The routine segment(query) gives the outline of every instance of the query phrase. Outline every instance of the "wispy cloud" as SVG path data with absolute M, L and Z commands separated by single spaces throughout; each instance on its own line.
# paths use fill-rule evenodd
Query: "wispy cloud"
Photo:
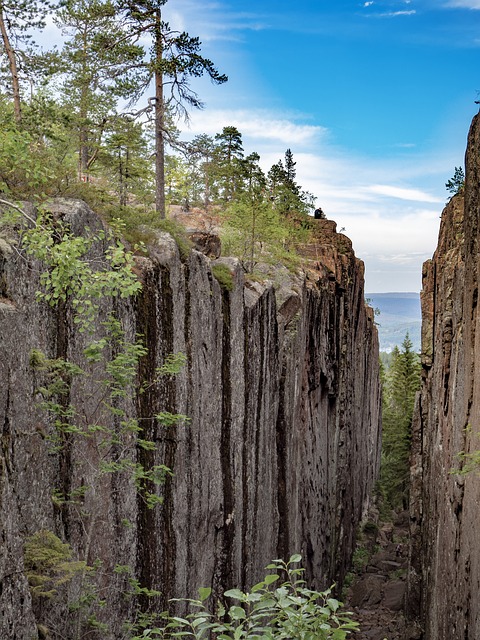
M 449 0 L 444 6 L 456 8 L 463 8 L 476 10 L 480 10 L 480 0 Z
M 439 203 L 443 201 L 438 198 L 418 189 L 407 188 L 389 185 L 377 185 L 379 184 L 365 187 L 365 192 L 402 200 L 411 201 L 430 203 Z
M 407 16 L 416 14 L 416 10 L 398 10 L 400 11 L 382 12 L 383 13 L 370 14 L 376 17 L 384 18 L 388 18 L 402 16 Z
M 282 117 L 277 117 L 273 114 L 259 110 L 255 111 L 239 110 L 210 110 L 204 112 L 196 113 L 190 125 L 190 134 L 205 133 L 211 135 L 221 132 L 224 126 L 235 126 L 244 136 L 259 140 L 276 142 L 288 146 L 312 144 L 327 133 L 327 129 L 323 127 L 297 123 L 293 120 Z
M 237 40 L 239 31 L 259 31 L 269 28 L 268 18 L 260 13 L 231 11 L 225 4 L 214 2 L 200 5 L 196 0 L 177 0 L 174 10 L 167 4 L 164 11 L 166 17 L 175 29 L 182 31 L 187 30 L 186 17 L 189 25 L 195 24 L 195 31 L 202 41 Z

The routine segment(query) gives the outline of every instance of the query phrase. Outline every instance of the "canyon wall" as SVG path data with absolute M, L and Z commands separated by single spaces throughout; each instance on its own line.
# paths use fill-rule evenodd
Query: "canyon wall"
M 477 305 L 479 278 L 478 262 L 480 161 L 480 119 L 477 115 L 471 124 L 466 155 L 466 179 L 464 192 L 453 197 L 443 211 L 437 251 L 432 260 L 425 263 L 423 274 L 422 308 L 423 320 L 422 348 L 423 382 L 414 417 L 413 434 L 411 507 L 412 543 L 407 612 L 412 620 L 417 620 L 419 630 L 416 636 L 431 640 L 475 640 L 480 637 L 480 559 L 478 530 L 480 525 L 480 487 L 479 466 L 474 461 L 480 446 L 480 333 L 477 329 L 479 318 Z
M 174 473 L 159 490 L 164 503 L 149 510 L 127 474 L 98 473 L 101 455 L 95 433 L 86 437 L 66 436 L 62 447 L 52 447 L 53 423 L 40 405 L 39 387 L 45 382 L 40 371 L 31 364 L 37 349 L 51 358 L 63 357 L 82 364 L 90 375 L 69 381 L 69 402 L 77 408 L 78 421 L 102 411 L 102 393 L 96 381 L 95 365 L 85 363 L 83 352 L 87 338 L 77 330 L 68 301 L 54 309 L 36 299 L 43 265 L 25 256 L 21 247 L 6 238 L 0 244 L 0 638 L 24 640 L 36 637 L 36 623 L 47 627 L 51 637 L 74 637 L 67 610 L 56 604 L 32 602 L 23 564 L 24 541 L 40 530 L 49 530 L 71 545 L 76 557 L 102 566 L 92 579 L 109 603 L 100 619 L 112 628 L 101 632 L 99 638 L 121 638 L 121 621 L 133 616 L 134 599 L 125 598 L 125 575 L 114 566 L 129 567 L 141 585 L 163 593 L 152 600 L 160 608 L 168 598 L 194 596 L 199 586 L 211 586 L 217 595 L 226 587 L 249 587 L 264 576 L 264 568 L 271 559 L 301 552 L 309 584 L 323 588 L 344 577 L 354 545 L 355 529 L 365 511 L 379 466 L 380 401 L 377 334 L 372 310 L 364 304 L 363 263 L 355 258 L 349 239 L 335 231 L 335 222 L 316 220 L 316 242 L 305 249 L 309 267 L 294 276 L 281 266 L 255 281 L 246 281 L 237 260 L 219 259 L 233 271 L 234 288 L 230 292 L 213 277 L 209 258 L 195 250 L 181 260 L 175 241 L 159 232 L 147 257 L 138 257 L 136 267 L 143 286 L 136 298 L 103 302 L 97 322 L 97 333 L 102 336 L 102 322 L 113 308 L 130 340 L 140 333 L 149 352 L 139 361 L 137 386 L 119 401 L 126 416 L 138 419 L 144 436 L 157 444 L 156 451 L 143 450 L 132 433 L 130 443 L 132 460 L 168 466 Z M 82 201 L 58 201 L 51 206 L 53 213 L 68 222 L 75 234 L 102 228 L 102 223 Z M 155 371 L 172 351 L 186 354 L 187 364 L 177 376 L 157 379 Z M 187 415 L 190 422 L 162 427 L 152 418 L 164 409 Z M 116 421 L 114 414 L 102 415 L 103 424 Z M 78 496 L 65 504 L 58 495 Z M 103 252 L 100 240 L 91 251 Z

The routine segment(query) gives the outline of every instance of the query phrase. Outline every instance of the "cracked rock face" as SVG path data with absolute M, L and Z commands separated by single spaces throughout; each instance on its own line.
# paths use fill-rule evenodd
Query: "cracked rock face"
M 68 304 L 54 311 L 35 299 L 42 266 L 0 246 L 0 355 L 0 637 L 22 640 L 35 636 L 35 624 L 46 625 L 43 613 L 31 600 L 23 568 L 22 548 L 25 538 L 44 528 L 70 543 L 77 556 L 91 563 L 100 558 L 104 575 L 112 575 L 115 564 L 130 565 L 141 585 L 161 590 L 160 608 L 168 598 L 194 596 L 199 586 L 211 586 L 216 595 L 228 587 L 249 587 L 264 577 L 264 568 L 271 559 L 301 552 L 311 585 L 323 588 L 344 577 L 353 547 L 356 526 L 365 510 L 378 471 L 380 408 L 377 334 L 372 310 L 364 305 L 363 268 L 346 239 L 320 220 L 317 255 L 326 258 L 306 275 L 277 274 L 275 279 L 246 286 L 240 267 L 230 259 L 235 285 L 231 293 L 221 288 L 211 271 L 209 258 L 194 250 L 184 263 L 169 236 L 160 235 L 148 258 L 139 258 L 137 268 L 144 287 L 136 299 L 119 302 L 116 308 L 128 336 L 142 334 L 149 353 L 139 364 L 138 381 L 149 385 L 145 394 L 134 391 L 123 402 L 127 416 L 138 418 L 145 427 L 145 436 L 158 444 L 156 453 L 137 451 L 133 455 L 148 456 L 151 463 L 168 465 L 174 474 L 161 489 L 164 502 L 153 510 L 147 509 L 127 478 L 97 474 L 94 439 L 73 443 L 65 453 L 52 451 L 47 437 L 52 426 L 38 405 L 38 380 L 29 360 L 32 349 L 40 349 L 50 357 L 64 356 L 81 361 L 85 338 L 76 331 Z M 101 638 L 119 637 L 119 625 L 129 614 L 130 603 L 121 596 L 121 575 L 112 578 L 110 603 L 104 619 L 113 629 Z M 56 210 L 79 232 L 100 225 L 85 203 L 60 201 Z M 54 487 L 73 489 L 88 485 L 81 523 L 76 509 L 59 506 L 51 497 Z M 155 384 L 155 370 L 170 352 L 184 352 L 187 365 L 176 378 Z M 98 402 L 96 388 L 72 382 L 70 399 L 87 414 Z M 160 427 L 150 417 L 164 409 L 188 415 L 188 425 Z M 49 622 L 69 638 L 68 611 L 59 606 L 49 610 Z M 105 300 L 98 319 L 100 324 L 112 305 Z M 328 241 L 322 245 L 323 223 Z
M 422 334 L 423 384 L 417 403 L 412 436 L 412 466 L 411 521 L 412 544 L 407 605 L 407 612 L 412 620 L 416 619 L 426 640 L 474 640 L 480 637 L 480 553 L 479 549 L 480 503 L 480 477 L 477 469 L 466 474 L 469 456 L 480 448 L 480 333 L 477 329 L 479 320 L 477 309 L 479 279 L 478 264 L 480 149 L 480 120 L 478 116 L 473 120 L 469 135 L 466 156 L 466 181 L 464 194 L 453 197 L 443 212 L 437 250 L 432 259 L 424 264 L 422 302 L 423 325 Z

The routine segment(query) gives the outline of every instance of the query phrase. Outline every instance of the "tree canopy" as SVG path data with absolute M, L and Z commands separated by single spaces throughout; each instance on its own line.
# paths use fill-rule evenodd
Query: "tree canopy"
M 410 467 L 409 463 L 412 420 L 416 394 L 420 387 L 420 374 L 421 368 L 419 356 L 413 350 L 413 345 L 407 333 L 400 350 L 397 346 L 393 349 L 390 367 L 383 375 L 383 421 L 382 456 L 380 483 L 384 499 L 387 505 L 392 508 L 406 508 L 408 503 Z
M 188 211 L 192 206 L 222 213 L 228 232 L 242 233 L 238 221 L 245 221 L 249 257 L 233 242 L 248 269 L 265 250 L 266 237 L 273 238 L 288 250 L 288 237 L 307 226 L 306 215 L 311 212 L 313 198 L 296 182 L 296 162 L 291 148 L 266 172 L 256 150 L 245 150 L 241 132 L 231 124 L 212 135 L 202 134 L 185 143 L 177 127 L 192 109 L 204 107 L 190 81 L 205 75 L 218 85 L 228 80 L 202 52 L 199 38 L 175 30 L 163 19 L 162 10 L 168 0 L 38 0 L 0 3 L 0 57 L 4 62 L 0 99 L 0 193 L 13 199 L 42 198 L 57 195 L 84 197 L 95 207 L 119 204 L 115 214 L 136 221 L 137 226 L 164 218 L 167 205 L 178 204 Z M 35 44 L 35 36 L 44 26 L 48 13 L 64 38 L 62 45 L 43 51 Z

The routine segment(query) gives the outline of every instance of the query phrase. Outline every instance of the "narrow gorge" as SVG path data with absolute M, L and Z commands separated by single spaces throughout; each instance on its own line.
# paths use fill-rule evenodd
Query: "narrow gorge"
M 303 269 L 259 265 L 255 278 L 247 278 L 239 260 L 219 255 L 218 239 L 194 233 L 197 248 L 185 253 L 169 233 L 157 231 L 150 235 L 148 251 L 136 256 L 132 271 L 142 288 L 135 294 L 100 298 L 90 337 L 82 328 L 68 294 L 53 306 L 37 295 L 45 285 L 46 265 L 24 250 L 24 222 L 5 227 L 0 242 L 0 611 L 0 639 L 81 638 L 83 625 L 90 624 L 89 637 L 110 640 L 127 637 L 124 625 L 141 611 L 163 610 L 171 598 L 195 597 L 199 587 L 210 587 L 215 598 L 233 587 L 247 589 L 263 578 L 266 565 L 273 559 L 301 553 L 307 583 L 318 590 L 342 583 L 350 568 L 359 526 L 370 508 L 380 463 L 381 431 L 381 387 L 374 311 L 364 302 L 364 265 L 333 221 L 314 219 L 311 241 L 302 247 Z M 437 251 L 423 269 L 422 387 L 417 396 L 411 439 L 410 534 L 405 614 L 405 640 L 475 640 L 480 637 L 480 554 L 478 550 L 480 373 L 478 237 L 480 232 L 480 116 L 474 117 L 468 138 L 465 185 L 443 210 Z M 81 200 L 55 199 L 48 204 L 50 215 L 79 238 L 93 237 L 86 261 L 101 264 L 112 249 L 103 220 Z M 32 597 L 32 565 L 25 550 L 41 534 L 51 554 L 58 553 L 64 572 L 49 597 Z M 139 349 L 132 380 L 106 396 L 104 374 L 114 375 L 89 346 L 92 339 L 114 360 L 124 346 Z M 180 354 L 184 364 L 174 375 L 169 370 L 171 354 Z M 95 618 L 80 620 L 78 606 L 89 612 L 95 600 Z M 37 214 L 31 204 L 22 205 L 29 226 Z M 121 339 L 112 332 L 113 316 L 122 328 Z M 105 448 L 105 432 L 118 435 Z M 155 483 L 154 473 L 163 474 L 161 482 Z M 67 571 L 83 576 L 73 581 Z

